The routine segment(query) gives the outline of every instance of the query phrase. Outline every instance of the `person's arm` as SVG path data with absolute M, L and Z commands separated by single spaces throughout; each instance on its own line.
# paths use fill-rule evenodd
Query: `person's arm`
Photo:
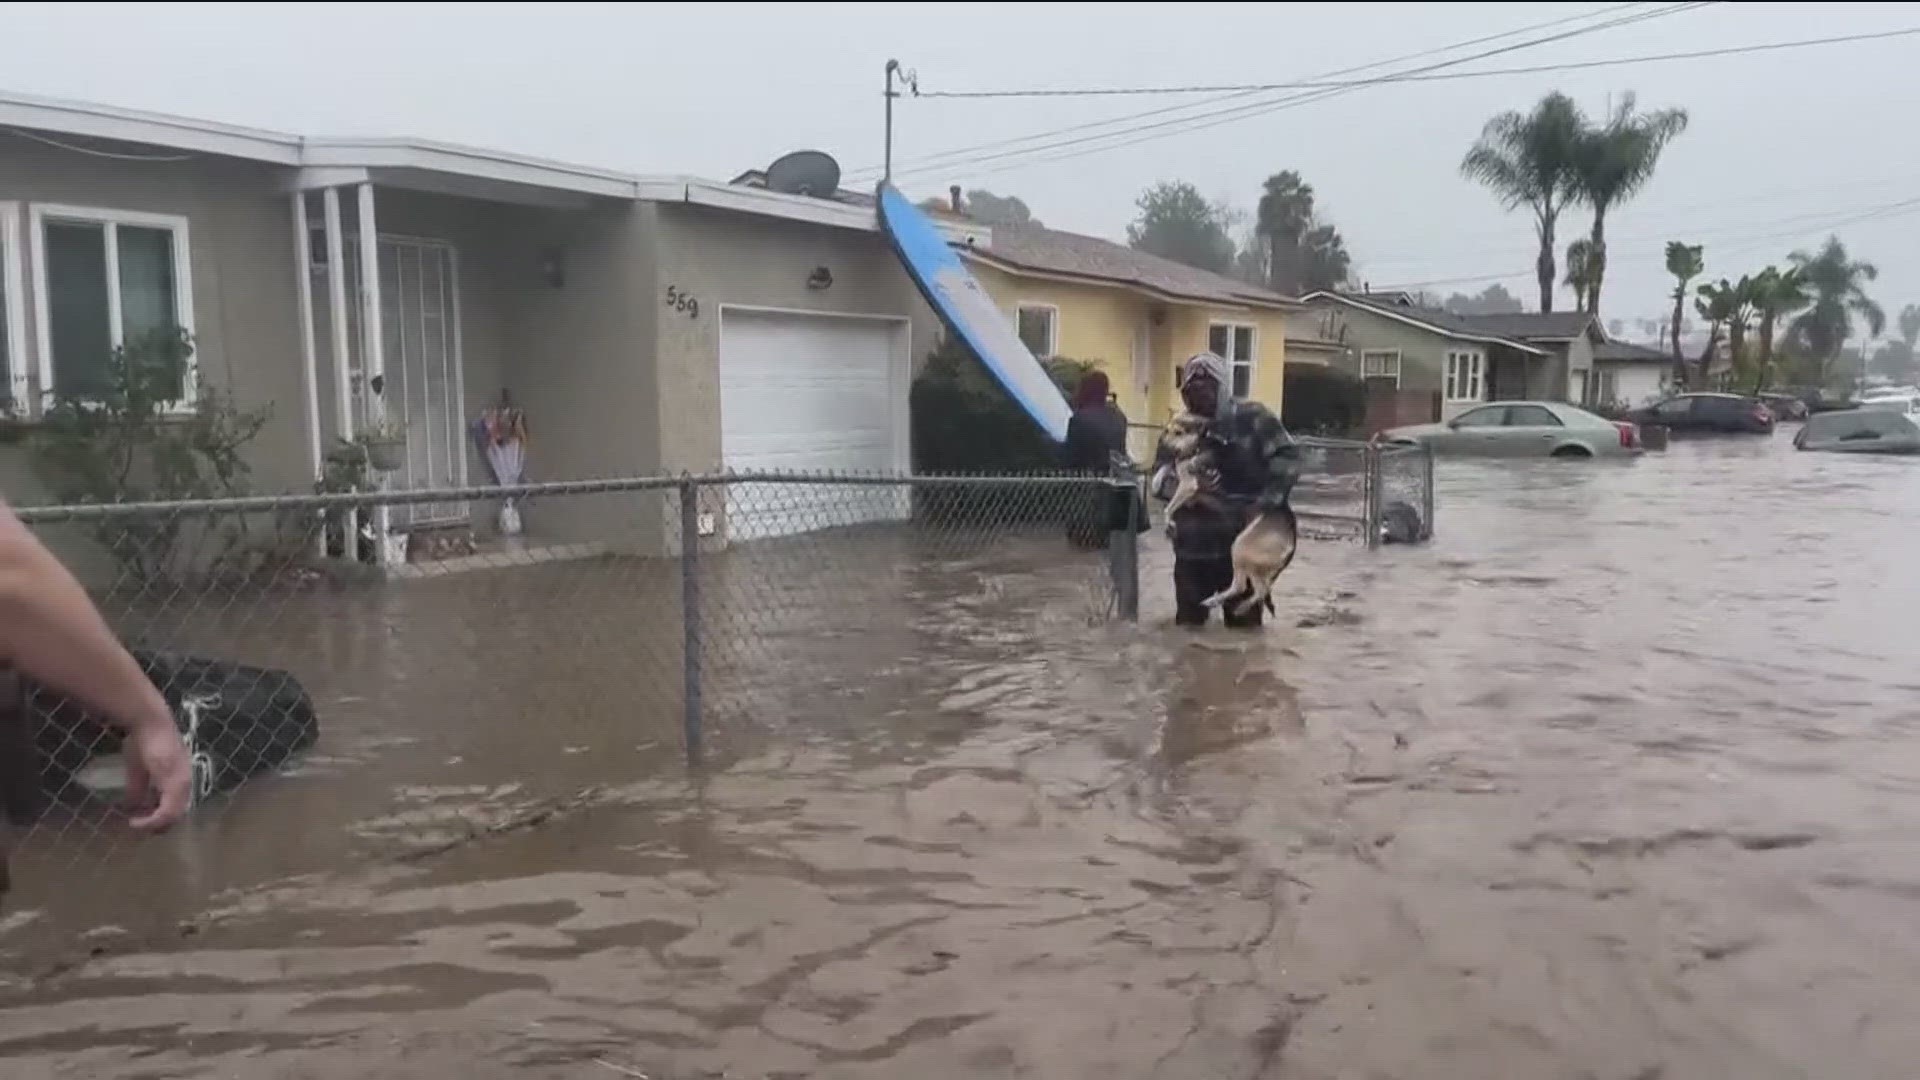
M 1166 441 L 1166 435 L 1163 431 L 1157 443 L 1149 484 L 1150 493 L 1157 499 L 1164 502 L 1170 500 L 1174 493 L 1175 483 L 1174 467 L 1175 463 L 1173 451 Z
M 81 585 L 4 504 L 0 502 L 0 664 L 17 669 L 123 728 L 127 734 L 128 803 L 141 812 L 132 821 L 137 828 L 158 829 L 174 823 L 186 809 L 191 768 L 168 704 L 110 630 Z
M 1255 405 L 1251 423 L 1254 448 L 1265 464 L 1265 479 L 1256 504 L 1263 508 L 1285 506 L 1303 468 L 1299 447 L 1277 416 L 1263 406 Z

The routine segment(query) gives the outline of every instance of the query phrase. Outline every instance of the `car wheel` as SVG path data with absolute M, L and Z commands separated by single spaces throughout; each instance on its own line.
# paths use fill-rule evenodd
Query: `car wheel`
M 1557 459 L 1591 458 L 1593 455 L 1591 451 L 1584 447 L 1577 445 L 1565 445 L 1554 449 L 1550 456 Z

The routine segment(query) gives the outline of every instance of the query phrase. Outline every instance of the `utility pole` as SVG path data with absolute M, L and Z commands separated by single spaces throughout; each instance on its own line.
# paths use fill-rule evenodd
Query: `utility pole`
M 903 70 L 899 61 L 890 58 L 885 65 L 884 99 L 885 103 L 883 174 L 882 183 L 890 183 L 892 172 L 893 125 L 894 101 L 900 94 L 895 81 L 917 93 L 917 73 Z

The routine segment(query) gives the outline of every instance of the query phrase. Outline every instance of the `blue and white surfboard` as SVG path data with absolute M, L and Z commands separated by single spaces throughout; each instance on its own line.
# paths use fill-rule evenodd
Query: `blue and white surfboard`
M 1064 442 L 1071 408 L 1043 366 L 1028 350 L 1005 315 L 967 269 L 929 217 L 891 185 L 883 182 L 876 191 L 880 222 L 907 271 L 949 331 L 959 336 L 1021 408 L 1056 442 Z

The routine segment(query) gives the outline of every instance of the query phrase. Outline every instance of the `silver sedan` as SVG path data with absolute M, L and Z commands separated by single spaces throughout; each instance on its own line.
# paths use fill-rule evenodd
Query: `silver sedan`
M 1643 452 L 1637 426 L 1631 423 L 1610 421 L 1572 405 L 1558 402 L 1494 402 L 1476 406 L 1443 423 L 1400 427 L 1381 432 L 1380 441 L 1392 444 L 1429 446 L 1437 454 L 1571 458 L 1630 457 Z

